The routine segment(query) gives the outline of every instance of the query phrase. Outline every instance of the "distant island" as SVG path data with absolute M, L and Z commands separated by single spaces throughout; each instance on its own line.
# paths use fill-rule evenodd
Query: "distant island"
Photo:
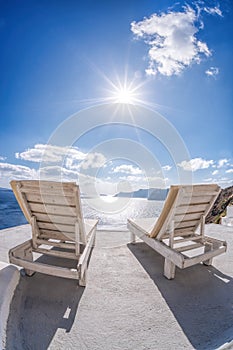
M 168 189 L 161 189 L 155 188 L 152 188 L 148 189 L 140 189 L 136 191 L 130 192 L 121 192 L 117 193 L 114 197 L 118 197 L 137 198 L 146 198 L 149 200 L 157 200 L 161 201 L 165 200 L 168 192 Z

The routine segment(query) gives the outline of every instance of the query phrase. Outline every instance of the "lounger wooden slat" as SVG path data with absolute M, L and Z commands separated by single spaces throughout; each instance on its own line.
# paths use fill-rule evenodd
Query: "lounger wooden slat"
M 66 234 L 69 233 L 73 234 L 75 229 L 74 225 L 72 225 L 56 224 L 45 222 L 39 222 L 38 220 L 38 227 L 44 229 L 56 231 L 57 230 L 62 232 Z
M 73 240 L 64 233 L 57 231 L 52 230 L 40 229 L 40 234 L 39 238 L 46 239 L 50 239 L 52 237 L 54 239 L 63 241 L 66 240 L 72 241 Z
M 182 218 L 182 221 L 177 222 L 173 225 L 175 225 L 175 229 L 188 228 L 190 228 L 195 227 L 197 220 L 183 220 Z
M 32 239 L 16 247 L 12 248 L 9 252 L 9 261 L 23 267 L 28 275 L 32 275 L 35 271 L 47 274 L 62 277 L 79 279 L 79 285 L 86 286 L 87 264 L 94 243 L 97 224 L 98 220 L 87 220 L 83 219 L 80 197 L 79 187 L 74 183 L 62 183 L 47 181 L 30 181 L 11 181 L 12 189 L 24 214 L 32 228 Z M 34 259 L 33 252 L 42 255 L 48 255 L 64 259 L 73 259 L 74 268 L 70 269 L 64 267 L 45 264 Z
M 73 242 L 69 242 L 67 241 L 64 243 L 61 242 L 57 240 L 41 239 L 37 239 L 38 246 L 41 245 L 45 245 L 55 247 L 62 248 L 67 250 L 72 249 L 70 250 L 74 250 L 75 246 Z
M 37 221 L 40 222 L 45 222 L 57 224 L 62 224 L 75 225 L 75 223 L 77 218 L 74 216 L 75 217 L 68 216 L 70 217 L 59 215 L 55 215 L 51 214 L 49 215 L 41 213 L 36 213 Z
M 164 274 L 169 280 L 175 277 L 175 267 L 177 266 L 182 269 L 193 265 L 202 262 L 207 265 L 212 264 L 212 258 L 225 252 L 227 246 L 225 241 L 218 240 L 204 235 L 205 222 L 205 218 L 220 192 L 220 186 L 213 184 L 208 185 L 197 185 L 171 186 L 161 214 L 154 222 L 153 226 L 146 225 L 146 220 L 142 219 L 140 224 L 140 219 L 134 220 L 128 219 L 128 228 L 132 235 L 132 242 L 134 243 L 137 236 L 147 244 L 165 257 L 164 270 Z M 200 255 L 199 251 L 200 249 L 204 250 Z M 192 256 L 187 255 L 191 250 Z M 195 251 L 198 251 L 197 255 L 195 257 Z M 151 223 L 152 219 L 148 219 Z
M 175 224 L 181 221 L 181 220 L 185 222 L 186 221 L 192 220 L 196 220 L 200 218 L 202 214 L 202 212 L 198 212 L 196 213 L 188 214 L 184 215 L 180 214 L 182 215 L 174 215 L 174 220 Z
M 47 213 L 47 215 L 51 214 L 65 216 L 69 216 L 76 217 L 76 214 L 75 207 L 58 205 L 42 204 L 34 203 L 30 203 L 30 208 L 33 214 L 42 213 Z
M 43 204 L 53 204 L 62 205 L 75 206 L 75 201 L 73 197 L 69 196 L 62 196 L 64 197 L 56 196 L 56 197 L 49 195 L 43 195 L 43 198 L 39 193 L 39 195 L 35 193 L 36 194 L 31 194 L 29 191 L 27 194 L 27 199 L 30 205 L 31 201 L 32 203 Z
M 201 197 L 201 195 L 195 196 L 189 196 L 182 198 L 182 202 L 179 204 L 184 205 L 195 205 L 208 204 L 212 197 L 213 196 L 209 195 L 207 196 L 203 194 Z
M 181 205 L 176 208 L 176 214 L 182 215 L 189 214 L 197 213 L 201 213 L 205 210 L 207 203 L 203 203 L 205 204 L 193 205 Z

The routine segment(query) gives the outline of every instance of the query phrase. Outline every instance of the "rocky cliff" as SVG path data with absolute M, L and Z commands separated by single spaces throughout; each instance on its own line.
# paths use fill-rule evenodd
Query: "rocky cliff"
M 233 186 L 226 188 L 221 190 L 221 191 L 218 197 L 209 213 L 206 218 L 206 223 L 220 223 L 221 217 L 225 216 L 226 214 L 226 209 L 228 205 L 233 205 Z

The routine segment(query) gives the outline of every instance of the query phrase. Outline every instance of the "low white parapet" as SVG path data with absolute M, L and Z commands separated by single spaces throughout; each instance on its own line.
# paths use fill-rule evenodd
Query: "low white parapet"
M 10 309 L 10 305 L 14 294 L 15 289 L 19 281 L 20 275 L 19 269 L 16 266 L 0 261 L 0 350 L 2 350 L 5 348 L 6 334 L 6 327 Z
M 233 206 L 229 206 L 227 207 L 226 216 L 224 217 L 222 217 L 221 222 L 222 225 L 231 226 L 233 226 Z

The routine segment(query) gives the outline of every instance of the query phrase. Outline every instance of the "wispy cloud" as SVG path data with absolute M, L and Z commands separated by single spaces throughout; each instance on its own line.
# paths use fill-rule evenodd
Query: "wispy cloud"
M 2 161 L 6 160 L 6 157 L 0 156 L 0 161 Z
M 202 169 L 206 169 L 213 165 L 214 163 L 214 161 L 212 160 L 207 160 L 200 158 L 194 158 L 188 161 L 185 160 L 178 164 L 181 167 L 185 170 L 188 171 L 196 171 Z
M 214 170 L 212 173 L 213 176 L 218 174 L 219 172 L 219 170 Z
M 157 188 L 155 187 L 161 188 L 165 188 L 168 180 L 168 178 L 159 177 L 149 177 L 141 175 L 125 175 L 123 176 L 119 176 L 119 180 L 124 182 L 127 183 L 130 190 L 137 190 L 141 188 Z
M 226 170 L 226 173 L 233 173 L 233 168 Z
M 226 177 L 222 177 L 217 179 L 215 178 L 207 178 L 203 179 L 203 182 L 213 183 L 217 183 L 222 187 L 224 188 L 225 187 L 231 186 L 233 182 L 233 179 L 230 179 Z
M 155 13 L 139 22 L 133 21 L 131 24 L 131 30 L 134 34 L 136 38 L 141 39 L 149 46 L 148 57 L 149 61 L 149 65 L 145 72 L 149 75 L 155 75 L 159 73 L 166 76 L 179 75 L 186 67 L 190 66 L 194 63 L 199 63 L 203 58 L 211 55 L 211 52 L 206 43 L 198 39 L 197 35 L 200 30 L 204 28 L 204 25 L 200 18 L 200 13 L 204 11 L 210 14 L 215 14 L 222 16 L 221 10 L 217 7 L 201 7 L 198 5 L 195 10 L 189 6 L 185 6 L 182 11 L 171 11 L 159 14 Z M 214 74 L 211 70 L 210 73 Z
M 3 178 L 7 178 L 9 182 L 12 179 L 33 179 L 38 177 L 38 173 L 36 170 L 25 166 L 12 164 L 8 163 L 0 163 L 0 177 Z
M 217 181 L 218 183 L 219 184 L 225 187 L 225 186 L 229 186 L 232 185 L 233 181 L 232 177 L 231 179 L 230 179 L 226 177 L 221 177 L 223 178 L 219 178 Z
M 163 166 L 162 169 L 166 171 L 169 171 L 173 168 L 169 165 L 165 165 L 167 166 Z
M 85 153 L 76 147 L 63 147 L 51 145 L 41 144 L 36 144 L 36 145 L 20 153 L 18 151 L 15 155 L 16 159 L 19 159 L 36 163 L 42 163 L 42 167 L 44 163 L 55 164 L 60 164 L 69 170 L 76 171 L 80 170 L 80 168 L 84 169 L 101 167 L 105 163 L 106 159 L 104 155 L 100 153 Z
M 229 164 L 229 160 L 225 158 L 224 159 L 220 159 L 218 162 L 217 167 L 220 168 L 221 168 L 228 165 Z
M 76 171 L 70 170 L 64 167 L 56 165 L 52 166 L 41 167 L 39 171 L 40 179 L 44 179 L 54 181 L 78 181 L 79 179 L 78 172 Z
M 211 67 L 205 71 L 206 75 L 210 77 L 216 77 L 219 73 L 219 68 L 217 67 Z
M 79 160 L 83 160 L 85 158 L 85 154 L 75 147 L 63 147 L 51 145 L 43 144 L 37 144 L 33 147 L 28 149 L 27 150 L 20 153 L 18 151 L 15 155 L 17 159 L 21 159 L 26 161 L 37 162 L 37 163 L 44 162 L 57 162 L 61 161 L 65 158 L 63 157 L 68 157 L 71 159 Z
M 139 168 L 132 165 L 123 164 L 119 166 L 117 166 L 111 171 L 114 173 L 122 173 L 134 175 L 139 175 L 143 174 L 142 170 Z
M 213 15 L 217 15 L 221 17 L 223 17 L 222 11 L 221 10 L 219 6 L 214 6 L 216 7 L 204 7 L 203 10 L 207 13 Z
M 83 161 L 81 162 L 80 167 L 81 168 L 87 170 L 85 169 L 92 168 L 99 168 L 103 167 L 106 161 L 106 157 L 101 153 L 93 152 L 95 153 L 91 153 L 87 154 Z

